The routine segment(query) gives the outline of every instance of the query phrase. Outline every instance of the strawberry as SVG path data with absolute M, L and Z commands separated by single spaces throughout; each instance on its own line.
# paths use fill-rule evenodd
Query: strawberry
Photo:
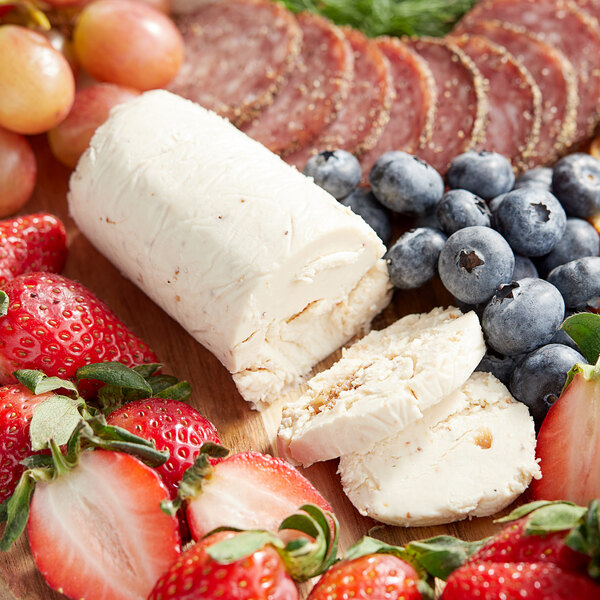
M 183 501 L 187 502 L 186 515 L 192 537 L 197 540 L 218 527 L 232 527 L 242 529 L 257 529 L 274 530 L 284 517 L 296 510 L 298 506 L 309 503 L 331 512 L 330 505 L 309 481 L 296 469 L 281 459 L 256 452 L 245 452 L 232 455 L 211 467 L 208 455 L 219 457 L 226 455 L 222 448 L 213 453 L 214 446 L 207 444 L 181 482 L 178 497 L 171 505 L 171 511 L 176 511 Z
M 19 275 L 39 271 L 60 272 L 64 264 L 67 252 L 66 243 L 66 232 L 63 223 L 55 216 L 45 213 L 40 213 L 18 217 L 0 222 L 0 288 L 10 280 Z
M 549 531 L 545 533 L 535 534 L 527 533 L 527 525 L 531 517 L 527 516 L 520 519 L 504 527 L 501 531 L 486 542 L 483 547 L 472 555 L 468 563 L 540 563 L 547 562 L 552 563 L 568 571 L 585 572 L 589 558 L 566 545 L 565 541 L 569 530 Z
M 90 363 L 102 361 L 117 361 L 129 366 L 149 362 L 157 362 L 154 353 L 140 340 L 131 333 L 108 307 L 83 286 L 60 275 L 48 273 L 33 273 L 19 276 L 8 282 L 0 293 L 0 308 L 4 307 L 6 315 L 0 317 L 0 384 L 10 383 L 13 379 L 10 374 L 17 369 L 39 369 L 50 375 L 71 379 L 79 368 Z
M 564 499 L 580 504 L 587 504 L 591 499 L 600 497 L 600 361 L 595 368 L 590 365 L 574 365 L 568 379 L 569 383 L 559 398 L 552 406 L 543 422 L 538 435 L 536 452 L 540 462 L 542 478 L 532 482 L 531 490 L 535 499 L 555 500 Z
M 324 572 L 336 561 L 338 533 L 338 525 L 332 513 L 325 513 L 315 505 L 302 505 L 299 511 L 283 520 L 276 529 L 284 534 L 292 531 L 297 535 L 287 545 L 280 536 L 268 531 L 255 530 L 242 532 L 220 531 L 212 534 L 198 542 L 178 559 L 156 584 L 148 600 L 223 600 L 298 600 L 298 593 L 293 581 L 303 582 Z
M 160 504 L 168 499 L 168 492 L 155 470 L 143 463 L 140 458 L 155 466 L 165 463 L 167 456 L 155 449 L 151 443 L 121 429 L 107 425 L 103 415 L 91 416 L 81 398 L 58 394 L 36 407 L 30 428 L 32 447 L 41 449 L 49 448 L 51 454 L 36 454 L 25 459 L 28 468 L 23 474 L 12 497 L 0 507 L 0 521 L 7 521 L 0 543 L 0 550 L 8 550 L 26 526 L 32 555 L 38 568 L 49 585 L 69 597 L 90 600 L 139 600 L 147 597 L 158 578 L 179 555 L 181 551 L 177 520 L 161 511 Z M 33 370 L 19 373 L 34 386 L 46 389 L 66 388 L 67 395 L 77 390 L 70 382 L 45 377 Z
M 32 453 L 31 444 L 29 436 L 29 427 L 34 408 L 53 394 L 49 393 L 36 395 L 22 384 L 14 384 L 0 388 L 0 504 L 11 496 L 25 468 L 20 462 Z
M 206 551 L 210 546 L 221 541 L 235 538 L 238 534 L 228 531 L 221 531 L 206 538 L 182 554 L 172 566 L 162 575 L 147 600 L 220 600 L 224 599 L 237 600 L 295 600 L 299 598 L 296 586 L 286 571 L 285 564 L 276 550 L 271 545 L 266 545 L 249 555 L 228 564 L 223 564 L 214 560 Z
M 584 575 L 565 571 L 553 563 L 533 563 L 470 563 L 456 570 L 449 577 L 441 599 L 446 600 L 520 600 L 524 598 L 531 600 L 597 600 L 600 596 L 600 586 Z
M 113 412 L 107 418 L 108 423 L 125 429 L 145 439 L 152 441 L 158 450 L 167 450 L 170 458 L 157 471 L 171 493 L 171 497 L 175 497 L 178 484 L 186 470 L 192 466 L 204 442 L 210 441 L 220 445 L 220 440 L 216 429 L 213 424 L 192 407 L 176 400 L 160 398 L 150 398 L 129 403 Z
M 337 563 L 324 574 L 310 593 L 308 600 L 329 600 L 335 598 L 371 598 L 381 600 L 421 600 L 423 597 L 419 588 L 419 575 L 413 566 L 407 562 L 391 554 L 379 553 L 373 553 Z

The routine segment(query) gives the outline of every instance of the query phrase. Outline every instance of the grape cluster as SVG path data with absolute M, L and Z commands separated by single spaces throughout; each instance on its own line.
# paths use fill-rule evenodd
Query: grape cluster
M 21 208 L 31 195 L 36 179 L 35 158 L 26 136 L 48 132 L 51 149 L 58 160 L 72 169 L 89 143 L 95 129 L 105 121 L 112 107 L 136 96 L 142 91 L 166 86 L 177 73 L 183 60 L 183 39 L 169 16 L 170 0 L 45 0 L 43 6 L 48 16 L 28 3 L 18 1 L 0 7 L 0 218 L 10 215 Z M 32 17 L 39 27 L 25 27 L 22 22 L 32 23 Z M 55 20 L 61 27 L 51 27 Z

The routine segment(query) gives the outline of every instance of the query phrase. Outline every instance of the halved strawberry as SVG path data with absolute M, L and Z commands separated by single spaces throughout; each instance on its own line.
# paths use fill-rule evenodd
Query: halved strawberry
M 331 506 L 308 480 L 296 469 L 281 459 L 256 452 L 245 452 L 229 456 L 214 466 L 209 465 L 209 456 L 225 456 L 227 451 L 211 453 L 214 447 L 207 443 L 194 464 L 186 473 L 180 485 L 179 498 L 172 504 L 175 510 L 184 499 L 187 503 L 186 514 L 192 537 L 197 540 L 218 527 L 229 527 L 243 529 L 262 529 L 274 531 L 285 516 L 292 513 L 302 504 L 313 504 L 325 511 L 332 512 Z
M 165 483 L 172 497 L 176 496 L 178 484 L 186 470 L 192 466 L 203 444 L 208 441 L 221 444 L 216 428 L 194 408 L 180 401 L 162 398 L 150 398 L 129 403 L 111 413 L 107 419 L 108 423 L 125 429 L 145 439 L 152 441 L 158 450 L 167 450 L 170 458 L 157 471 Z
M 126 600 L 138 600 L 146 598 L 159 577 L 180 554 L 180 545 L 177 521 L 160 510 L 160 503 L 168 497 L 168 493 L 155 471 L 130 455 L 111 451 L 96 450 L 83 452 L 76 467 L 51 482 L 38 482 L 32 500 L 27 530 L 31 549 L 36 565 L 50 586 L 71 598 Z
M 567 500 L 584 505 L 600 495 L 600 360 L 595 367 L 588 365 L 575 365 L 570 373 L 567 386 L 559 398 L 550 409 L 540 429 L 537 441 L 537 455 L 540 460 L 542 479 L 532 481 L 531 489 L 534 499 L 555 500 Z
M 519 600 L 523 598 L 530 600 L 597 600 L 600 596 L 600 586 L 584 575 L 574 573 L 564 570 L 552 563 L 469 563 L 453 572 L 448 579 L 441 600 Z
M 12 495 L 19 480 L 25 468 L 20 462 L 32 453 L 31 443 L 29 435 L 29 427 L 35 407 L 54 394 L 50 393 L 36 395 L 25 386 L 21 384 L 14 384 L 0 388 L 0 504 Z

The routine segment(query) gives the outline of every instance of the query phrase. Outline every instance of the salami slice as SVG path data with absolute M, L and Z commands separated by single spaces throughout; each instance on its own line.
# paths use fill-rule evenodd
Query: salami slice
M 355 29 L 346 27 L 342 29 L 353 51 L 354 59 L 354 75 L 349 92 L 336 117 L 310 144 L 287 156 L 286 161 L 302 169 L 311 155 L 323 150 L 344 149 L 359 156 L 372 147 L 377 141 L 390 118 L 390 107 L 394 93 L 390 64 L 385 56 L 374 42 Z
M 192 13 L 178 16 L 175 20 L 183 36 L 185 47 L 185 61 L 174 81 L 169 86 L 170 90 L 220 114 L 239 124 L 255 115 L 260 109 L 269 104 L 286 79 L 288 72 L 295 66 L 300 50 L 302 34 L 295 17 L 281 5 L 265 0 L 221 0 L 203 5 Z
M 591 16 L 597 19 L 600 19 L 600 0 L 573 0 L 577 6 L 585 11 Z
M 600 31 L 597 26 L 597 22 L 584 11 L 568 0 L 481 0 L 457 25 L 455 33 L 469 32 L 471 27 L 483 20 L 500 20 L 520 26 L 537 35 L 546 43 L 562 52 L 574 67 L 577 77 L 579 104 L 577 112 L 577 122 L 574 142 L 579 142 L 591 135 L 598 121 L 600 104 Z
M 361 157 L 363 172 L 368 173 L 374 162 L 382 153 L 393 150 L 402 150 L 409 153 L 414 153 L 418 147 L 428 142 L 431 137 L 436 105 L 436 86 L 430 69 L 425 60 L 396 38 L 380 37 L 374 42 L 387 58 L 391 67 L 395 96 L 390 111 L 390 119 L 373 148 Z
M 283 155 L 289 154 L 309 144 L 334 119 L 347 95 L 353 75 L 353 53 L 342 31 L 326 19 L 310 13 L 303 13 L 297 16 L 303 35 L 303 43 L 297 66 L 291 74 L 289 80 L 270 105 L 253 120 L 242 127 L 243 131 L 276 153 Z
M 459 154 L 474 147 L 481 139 L 485 130 L 485 120 L 487 113 L 486 85 L 478 69 L 467 55 L 457 46 L 450 41 L 432 38 L 406 39 L 406 43 L 426 60 L 432 72 L 436 85 L 436 115 L 432 135 L 428 143 L 416 151 L 417 155 L 438 170 L 441 174 L 445 174 L 453 158 Z
M 453 40 L 473 61 L 488 83 L 488 97 L 489 109 L 485 137 L 478 145 L 477 149 L 495 151 L 509 158 L 517 169 L 522 169 L 538 143 L 541 118 L 541 94 L 534 80 L 525 68 L 504 48 L 481 36 L 465 34 Z
M 524 66 L 534 79 L 541 93 L 542 105 L 539 141 L 528 163 L 530 167 L 552 163 L 563 153 L 575 135 L 577 103 L 577 84 L 574 70 L 571 64 L 561 52 L 551 47 L 521 27 L 498 21 L 480 21 L 471 26 L 471 32 L 480 35 L 491 41 L 504 47 Z

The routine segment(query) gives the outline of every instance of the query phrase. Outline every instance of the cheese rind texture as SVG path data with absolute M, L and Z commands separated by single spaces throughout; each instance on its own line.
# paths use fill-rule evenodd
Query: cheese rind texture
M 453 307 L 448 309 L 436 308 L 429 313 L 407 315 L 383 330 L 373 331 L 361 340 L 344 350 L 342 358 L 328 370 L 318 374 L 308 382 L 308 390 L 297 400 L 284 407 L 278 438 L 278 452 L 292 462 L 306 466 L 316 462 L 367 449 L 377 442 L 403 429 L 423 417 L 424 411 L 439 402 L 466 381 L 479 363 L 485 352 L 485 343 L 478 317 L 473 311 L 465 314 Z
M 163 90 L 149 92 L 113 110 L 108 120 L 97 130 L 70 181 L 69 208 L 79 228 L 101 252 L 203 345 L 210 349 L 233 375 L 241 395 L 259 407 L 272 401 L 286 386 L 295 384 L 318 362 L 362 329 L 389 303 L 390 285 L 383 256 L 385 248 L 370 226 L 310 180 L 212 111 Z
M 526 406 L 514 400 L 505 386 L 489 373 L 475 372 L 461 388 L 425 412 L 423 418 L 404 430 L 378 443 L 367 452 L 350 454 L 342 457 L 339 464 L 339 472 L 345 493 L 360 513 L 392 525 L 409 526 L 428 526 L 452 522 L 472 516 L 488 516 L 506 507 L 526 489 L 532 478 L 541 476 L 535 457 L 535 435 L 534 424 Z

